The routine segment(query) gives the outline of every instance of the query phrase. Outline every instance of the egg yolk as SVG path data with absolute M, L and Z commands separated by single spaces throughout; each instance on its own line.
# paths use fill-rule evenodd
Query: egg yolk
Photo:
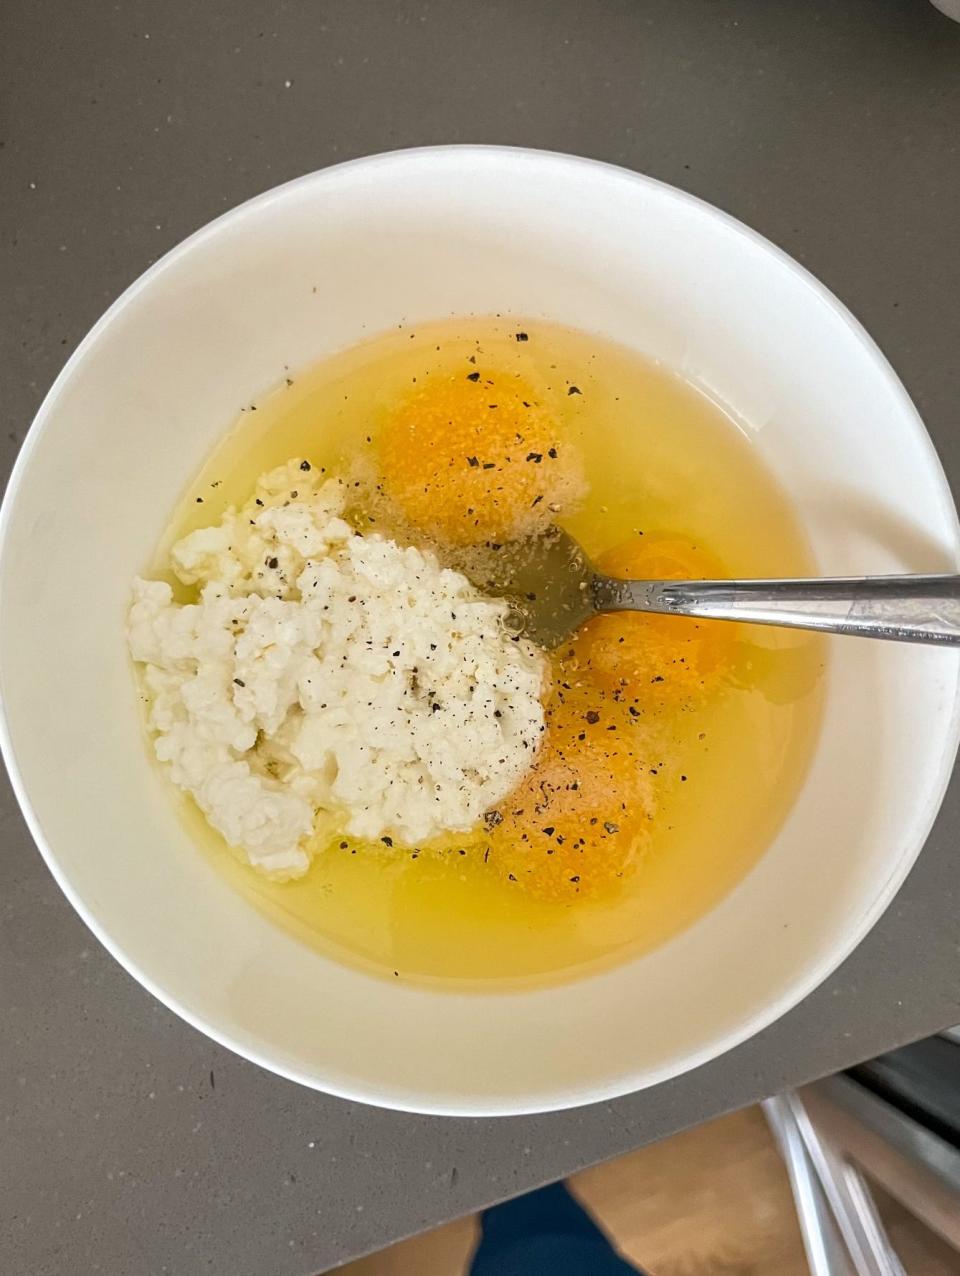
M 542 900 L 569 900 L 578 896 L 597 896 L 613 889 L 645 847 L 654 808 L 650 770 L 643 729 L 636 717 L 610 693 L 587 682 L 570 682 L 562 659 L 554 662 L 554 688 L 546 709 L 546 734 L 533 768 L 496 814 L 490 838 L 490 868 L 527 893 Z
M 601 615 L 588 622 L 575 638 L 574 649 L 581 668 L 604 687 L 617 688 L 646 708 L 685 700 L 698 701 L 723 679 L 731 664 L 738 628 L 737 624 L 647 613 L 624 612 Z M 650 537 L 636 535 L 598 557 L 597 568 L 614 577 L 656 580 L 687 579 L 722 579 L 729 576 L 721 563 L 690 541 L 680 537 Z
M 413 529 L 449 545 L 466 546 L 521 537 L 543 528 L 576 493 L 579 466 L 572 448 L 562 443 L 559 427 L 526 380 L 515 373 L 483 370 L 466 362 L 466 371 L 440 376 L 418 387 L 385 421 L 379 441 L 382 489 Z

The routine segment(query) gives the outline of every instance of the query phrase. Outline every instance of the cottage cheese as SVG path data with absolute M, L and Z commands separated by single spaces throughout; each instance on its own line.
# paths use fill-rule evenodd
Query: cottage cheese
M 170 561 L 178 579 L 200 587 L 199 603 L 178 606 L 168 583 L 137 579 L 128 624 L 129 647 L 143 674 L 156 753 L 178 785 L 192 795 L 213 827 L 262 870 L 289 877 L 306 871 L 311 846 L 341 831 L 360 839 L 418 843 L 445 832 L 468 830 L 509 793 L 532 764 L 545 723 L 540 697 L 546 671 L 543 653 L 505 630 L 506 603 L 480 595 L 462 574 L 441 567 L 433 556 L 377 536 L 358 536 L 343 518 L 346 490 L 340 479 L 324 480 L 305 462 L 293 461 L 261 478 L 249 503 L 224 515 L 219 524 L 192 532 L 173 547 Z

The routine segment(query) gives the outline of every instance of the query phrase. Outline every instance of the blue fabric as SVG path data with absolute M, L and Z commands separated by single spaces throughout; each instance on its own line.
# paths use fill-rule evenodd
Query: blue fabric
M 615 1252 L 606 1236 L 562 1184 L 555 1184 L 487 1210 L 481 1217 L 481 1238 L 470 1268 L 470 1276 L 638 1276 L 639 1269 L 628 1263 Z

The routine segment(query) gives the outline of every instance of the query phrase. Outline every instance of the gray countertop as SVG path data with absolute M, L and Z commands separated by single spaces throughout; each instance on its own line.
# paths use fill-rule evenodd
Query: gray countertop
M 2 465 L 9 467 L 40 399 L 70 351 L 109 302 L 154 259 L 212 216 L 267 187 L 337 160 L 399 146 L 454 141 L 510 143 L 582 153 L 629 166 L 685 188 L 744 219 L 804 262 L 846 301 L 884 347 L 925 417 L 955 487 L 960 472 L 960 30 L 922 0 L 316 0 L 79 3 L 5 0 L 0 38 L 0 241 Z M 882 923 L 829 983 L 763 1035 L 696 1073 L 620 1101 L 566 1114 L 498 1121 L 421 1118 L 362 1108 L 300 1089 L 230 1055 L 173 1017 L 108 958 L 67 906 L 32 846 L 7 786 L 0 794 L 0 1113 L 0 1269 L 12 1276 L 215 1272 L 228 1276 L 306 1276 L 400 1237 L 960 1020 L 960 783 L 955 781 L 922 858 Z

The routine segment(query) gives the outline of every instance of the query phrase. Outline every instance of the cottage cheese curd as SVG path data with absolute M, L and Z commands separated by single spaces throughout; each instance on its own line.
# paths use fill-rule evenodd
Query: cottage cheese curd
M 544 656 L 533 646 L 510 635 L 503 625 L 507 604 L 481 595 L 461 574 L 441 567 L 433 556 L 374 535 L 358 536 L 344 518 L 346 487 L 339 479 L 324 479 L 308 462 L 295 460 L 261 477 L 248 504 L 228 510 L 219 524 L 194 531 L 172 547 L 170 561 L 177 578 L 199 588 L 199 602 L 179 606 L 166 582 L 136 579 L 128 624 L 130 654 L 141 665 L 156 753 L 176 784 L 191 794 L 212 826 L 262 870 L 282 876 L 297 876 L 309 866 L 309 846 L 341 831 L 359 839 L 414 844 L 445 832 L 468 830 L 517 785 L 533 762 L 543 729 Z

